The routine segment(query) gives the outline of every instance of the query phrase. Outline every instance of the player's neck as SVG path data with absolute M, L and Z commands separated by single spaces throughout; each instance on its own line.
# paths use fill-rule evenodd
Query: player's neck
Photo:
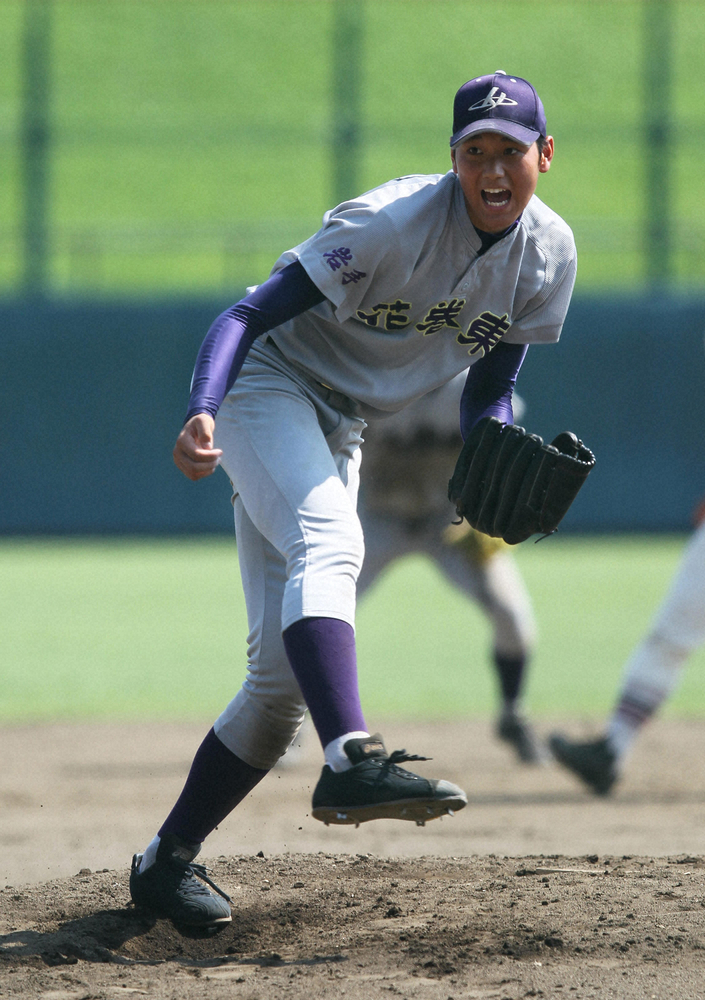
M 480 229 L 473 224 L 474 228 L 481 240 L 481 247 L 480 254 L 484 253 L 492 247 L 496 243 L 506 236 L 517 227 L 521 218 L 521 214 L 511 225 L 501 232 L 497 233 L 490 233 Z

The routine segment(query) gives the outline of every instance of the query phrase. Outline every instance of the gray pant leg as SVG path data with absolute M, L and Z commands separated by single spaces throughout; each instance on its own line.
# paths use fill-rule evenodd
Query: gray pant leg
M 240 497 L 234 499 L 235 526 L 240 566 L 249 622 L 248 649 L 248 673 L 241 689 L 216 721 L 214 727 L 216 734 L 229 749 L 252 767 L 271 768 L 287 750 L 303 722 L 306 705 L 285 653 L 281 625 L 282 601 L 287 578 L 285 561 L 281 555 L 255 528 L 245 510 Z
M 287 749 L 299 729 L 305 706 L 284 651 L 282 631 L 302 617 L 335 617 L 354 625 L 355 586 L 363 554 L 362 534 L 355 509 L 358 481 L 360 435 L 364 423 L 346 416 L 316 396 L 296 378 L 257 364 L 248 366 L 220 409 L 216 429 L 216 445 L 223 449 L 223 466 L 233 483 L 238 548 L 249 621 L 249 671 L 243 687 L 216 722 L 215 731 L 225 745 L 253 767 L 270 768 Z
M 320 401 L 292 378 L 255 366 L 252 374 L 246 367 L 219 411 L 214 441 L 223 451 L 222 463 L 253 525 L 285 559 L 287 576 L 282 605 L 282 630 L 304 617 L 334 617 L 354 625 L 356 583 L 364 552 L 362 532 L 355 508 L 358 477 L 361 421 L 352 420 Z

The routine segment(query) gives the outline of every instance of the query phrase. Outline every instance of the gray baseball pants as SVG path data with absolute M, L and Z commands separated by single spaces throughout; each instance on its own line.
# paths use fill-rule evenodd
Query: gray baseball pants
M 232 482 L 236 537 L 248 618 L 248 672 L 241 689 L 214 724 L 216 735 L 231 751 L 254 768 L 271 768 L 288 748 L 300 727 L 306 707 L 285 653 L 281 632 L 303 617 L 333 617 L 354 625 L 357 581 L 364 554 L 363 534 L 356 511 L 363 420 L 352 415 L 352 402 L 290 366 L 273 345 L 255 343 L 236 382 L 220 408 L 216 422 L 215 445 L 223 450 L 222 466 Z

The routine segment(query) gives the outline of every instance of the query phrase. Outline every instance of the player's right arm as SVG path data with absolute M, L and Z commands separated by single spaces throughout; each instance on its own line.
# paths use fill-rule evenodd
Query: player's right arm
M 174 462 L 189 479 L 197 480 L 214 473 L 222 453 L 212 445 L 215 417 L 223 399 L 234 383 L 250 348 L 257 337 L 322 302 L 325 298 L 299 261 L 295 261 L 272 276 L 250 294 L 218 317 L 209 330 L 196 359 L 186 420 L 173 451 Z
M 198 413 L 186 421 L 173 449 L 174 464 L 193 482 L 212 474 L 217 467 L 222 456 L 222 450 L 214 448 L 214 435 L 215 419 L 208 413 Z

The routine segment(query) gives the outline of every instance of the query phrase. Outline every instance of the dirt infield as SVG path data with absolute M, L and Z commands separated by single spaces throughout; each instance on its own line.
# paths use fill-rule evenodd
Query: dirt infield
M 555 767 L 521 768 L 494 738 L 488 722 L 392 726 L 383 729 L 387 745 L 434 756 L 423 772 L 456 781 L 467 789 L 471 803 L 463 812 L 421 828 L 391 820 L 352 828 L 326 828 L 306 815 L 321 756 L 312 738 L 264 783 L 209 840 L 205 854 L 219 884 L 234 898 L 234 922 L 216 935 L 182 934 L 168 922 L 147 920 L 128 905 L 127 870 L 130 855 L 149 840 L 179 790 L 190 759 L 208 725 L 17 727 L 0 730 L 4 764 L 0 793 L 0 996 L 68 1000 L 140 995 L 158 998 L 373 997 L 395 996 L 428 1000 L 542 997 L 702 998 L 705 990 L 705 723 L 655 723 L 645 734 L 617 792 L 610 800 L 595 800 Z

